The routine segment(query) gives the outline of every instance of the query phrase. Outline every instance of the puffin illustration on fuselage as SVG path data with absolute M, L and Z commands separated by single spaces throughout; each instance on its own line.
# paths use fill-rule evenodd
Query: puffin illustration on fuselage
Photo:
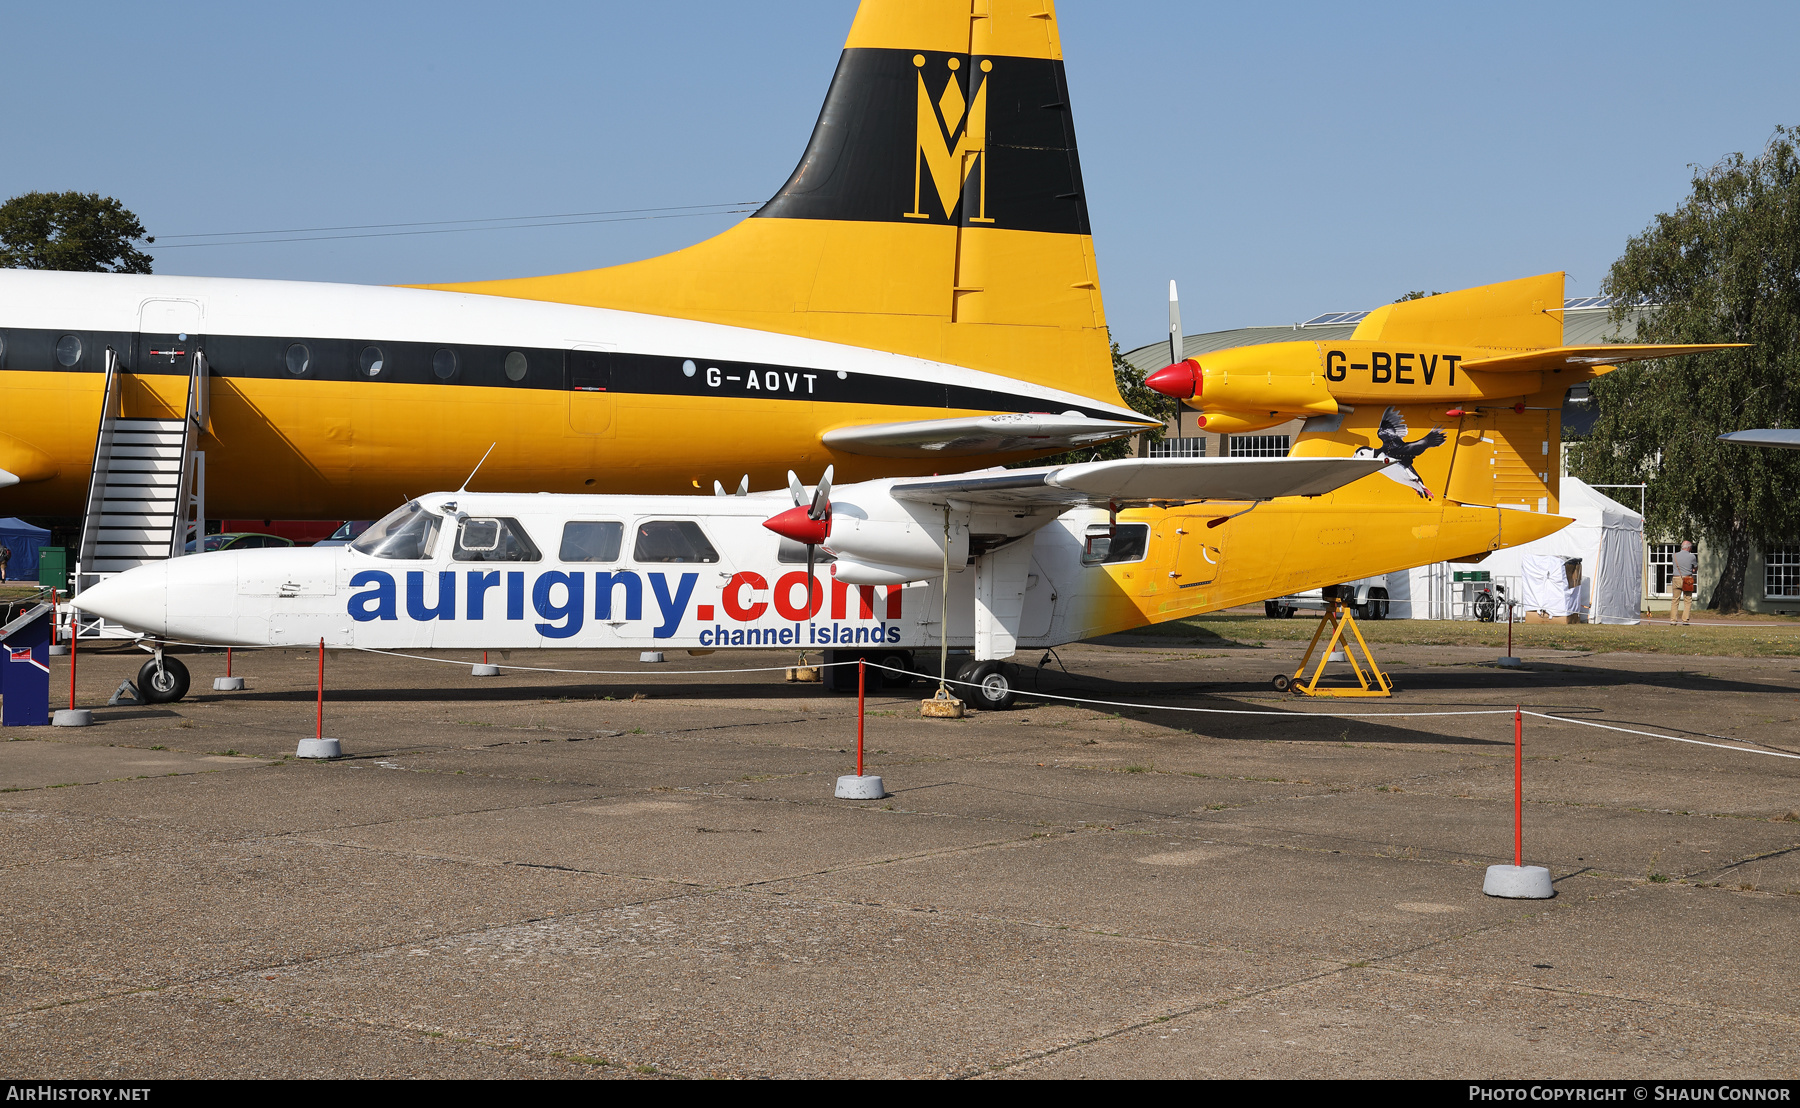
M 1433 494 L 1416 469 L 1413 461 L 1426 450 L 1443 444 L 1447 441 L 1442 428 L 1435 428 L 1417 440 L 1408 443 L 1405 438 L 1409 430 L 1399 410 L 1390 406 L 1384 412 L 1377 432 L 1382 445 L 1379 449 L 1358 446 L 1352 457 L 1379 459 L 1390 463 L 1380 474 L 1414 490 L 1421 498 L 1431 499 Z

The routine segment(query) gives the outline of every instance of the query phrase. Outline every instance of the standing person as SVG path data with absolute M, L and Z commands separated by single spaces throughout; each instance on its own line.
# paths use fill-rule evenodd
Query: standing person
M 9 548 L 0 542 L 0 582 L 4 582 L 7 578 L 7 567 L 12 553 Z
M 1689 625 L 1695 592 L 1698 561 L 1691 541 L 1682 541 L 1681 550 L 1673 556 L 1674 578 L 1672 582 L 1674 595 L 1671 605 L 1669 624 L 1675 625 L 1679 613 L 1681 625 Z

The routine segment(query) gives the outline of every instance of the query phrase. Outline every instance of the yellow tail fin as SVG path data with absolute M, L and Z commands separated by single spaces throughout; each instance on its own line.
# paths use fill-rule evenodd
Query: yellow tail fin
M 1037 382 L 1122 406 L 1113 374 L 1054 10 L 1049 0 L 863 0 L 807 149 L 790 179 L 754 216 L 714 238 L 672 254 L 615 267 L 553 276 L 427 287 L 612 308 L 750 327 L 935 359 Z

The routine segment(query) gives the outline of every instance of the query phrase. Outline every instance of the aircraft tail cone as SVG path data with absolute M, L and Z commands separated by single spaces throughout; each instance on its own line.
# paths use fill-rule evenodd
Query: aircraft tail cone
M 1199 363 L 1191 358 L 1170 365 L 1147 376 L 1144 385 L 1159 393 L 1172 398 L 1184 400 L 1196 397 L 1201 389 L 1201 376 Z
M 1572 517 L 1502 509 L 1499 513 L 1499 546 L 1503 548 L 1517 546 L 1553 534 L 1574 522 Z

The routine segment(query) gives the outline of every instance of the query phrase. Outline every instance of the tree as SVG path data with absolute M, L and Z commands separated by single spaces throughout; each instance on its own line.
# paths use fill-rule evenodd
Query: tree
M 1620 332 L 1635 317 L 1635 331 L 1620 341 L 1664 343 L 1747 342 L 1754 347 L 1627 366 L 1597 379 L 1590 389 L 1599 414 L 1590 437 L 1577 454 L 1577 475 L 1594 483 L 1648 483 L 1648 527 L 1671 538 L 1698 535 L 1724 548 L 1723 572 L 1708 605 L 1726 613 L 1741 609 L 1751 546 L 1789 541 L 1800 526 L 1800 457 L 1791 452 L 1740 447 L 1717 442 L 1717 434 L 1749 427 L 1800 427 L 1800 162 L 1795 151 L 1800 129 L 1780 126 L 1760 155 L 1731 154 L 1708 169 L 1694 168 L 1691 195 L 1675 212 L 1658 215 L 1643 233 L 1631 239 L 1601 286 L 1615 301 L 1611 316 Z
M 1144 385 L 1145 374 L 1132 367 L 1124 358 L 1116 341 L 1111 341 L 1110 350 L 1116 385 L 1127 405 L 1149 419 L 1163 421 L 1173 418 L 1173 405 L 1180 403 L 1158 393 Z M 1065 465 L 1091 461 L 1112 460 L 1134 456 L 1137 435 L 1132 436 L 1043 458 L 1037 458 L 1008 463 L 1008 468 Z M 1151 442 L 1161 442 L 1165 436 L 1165 429 L 1159 428 L 1148 432 Z
M 32 192 L 17 196 L 0 205 L 0 267 L 48 270 L 150 274 L 152 258 L 131 245 L 134 241 L 155 242 L 146 234 L 138 218 L 113 198 L 75 192 L 53 193 Z

